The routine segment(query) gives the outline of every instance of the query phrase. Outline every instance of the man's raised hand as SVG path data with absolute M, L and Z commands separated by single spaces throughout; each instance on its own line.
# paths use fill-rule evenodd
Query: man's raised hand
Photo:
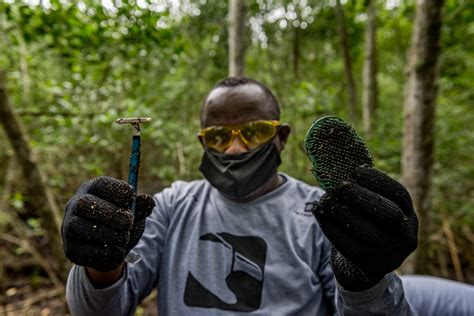
M 132 213 L 131 209 L 135 195 L 133 189 L 127 182 L 109 177 L 102 176 L 91 180 L 84 183 L 66 205 L 62 228 L 62 234 L 64 250 L 66 257 L 75 264 L 91 268 L 100 271 L 111 271 L 119 266 L 133 247 L 137 244 L 144 230 L 146 217 L 150 215 L 155 204 L 151 196 L 142 193 L 136 197 L 135 217 Z
M 314 204 L 313 212 L 327 238 L 332 243 L 331 264 L 338 282 L 345 289 L 351 291 L 360 291 L 370 288 L 381 280 L 388 273 L 398 268 L 408 255 L 416 249 L 417 243 L 418 220 L 412 205 L 411 199 L 406 189 L 399 183 L 385 174 L 375 169 L 366 167 L 357 167 L 348 180 L 342 182 L 336 188 L 328 190 L 322 197 L 319 202 Z

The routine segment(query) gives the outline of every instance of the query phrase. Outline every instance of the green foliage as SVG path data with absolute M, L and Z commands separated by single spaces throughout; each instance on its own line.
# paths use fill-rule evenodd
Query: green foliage
M 458 228 L 467 225 L 473 228 L 474 224 L 472 213 L 474 202 L 474 165 L 468 162 L 474 157 L 474 149 L 472 145 L 474 138 L 474 131 L 470 127 L 474 119 L 473 103 L 474 93 L 472 79 L 474 75 L 474 43 L 469 39 L 474 33 L 474 4 L 470 2 L 447 1 L 445 8 L 445 16 L 442 37 L 441 76 L 439 84 L 440 89 L 437 126 L 436 159 L 434 185 L 434 207 L 440 212 L 451 214 L 458 219 L 455 224 Z

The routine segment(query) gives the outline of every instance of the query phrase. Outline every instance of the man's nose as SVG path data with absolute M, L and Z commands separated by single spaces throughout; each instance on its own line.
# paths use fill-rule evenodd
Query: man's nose
M 237 154 L 242 153 L 248 151 L 248 149 L 240 138 L 241 137 L 235 136 L 229 148 L 226 149 L 224 153 L 227 154 Z

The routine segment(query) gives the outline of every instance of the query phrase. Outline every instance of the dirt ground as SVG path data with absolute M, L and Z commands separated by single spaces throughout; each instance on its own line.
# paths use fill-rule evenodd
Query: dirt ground
M 37 316 L 70 315 L 68 310 L 64 295 L 64 288 L 60 287 L 56 288 L 46 285 L 34 290 L 31 285 L 23 283 L 25 281 L 17 281 L 14 286 L 8 288 L 0 297 L 0 316 L 15 316 L 19 315 L 24 316 Z M 156 290 L 137 308 L 135 316 L 153 316 L 157 315 Z
M 70 315 L 65 298 L 65 291 L 63 285 L 55 286 L 48 277 L 46 273 L 28 253 L 24 252 L 17 252 L 15 247 L 7 243 L 0 239 L 0 316 L 33 315 L 45 316 L 50 315 Z M 156 300 L 157 292 L 155 289 L 142 303 L 137 309 L 135 315 L 139 316 L 150 315 L 157 315 L 157 307 Z M 47 261 L 53 259 L 45 257 Z M 45 248 L 42 253 L 46 253 Z

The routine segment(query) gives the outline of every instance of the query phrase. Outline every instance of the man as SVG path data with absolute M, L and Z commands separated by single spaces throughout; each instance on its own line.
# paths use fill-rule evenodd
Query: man
M 204 150 L 200 169 L 206 179 L 187 183 L 179 181 L 155 196 L 137 195 L 135 217 L 129 212 L 135 194 L 127 183 L 108 177 L 97 178 L 83 184 L 67 205 L 62 230 L 66 256 L 75 264 L 70 273 L 67 286 L 67 298 L 72 315 L 130 315 L 143 298 L 158 286 L 159 315 L 329 315 L 337 313 L 402 315 L 415 312 L 405 298 L 401 280 L 392 272 L 416 246 L 417 221 L 408 195 L 401 185 L 375 169 L 363 168 L 357 171 L 350 183 L 328 193 L 277 172 L 280 156 L 290 133 L 290 127 L 279 123 L 280 110 L 276 99 L 268 88 L 253 79 L 230 77 L 218 83 L 206 98 L 201 111 L 201 131 L 198 136 Z M 380 213 L 364 214 L 364 203 L 358 194 L 363 194 L 372 204 L 375 196 Z M 348 225 L 347 219 L 366 225 L 364 230 L 349 229 L 338 235 L 337 229 Z M 384 184 L 384 190 L 394 201 L 376 191 L 373 181 Z M 320 227 L 324 228 L 334 247 L 329 243 Z M 360 241 L 360 249 L 354 250 L 354 240 Z M 313 219 L 312 210 L 322 226 Z

